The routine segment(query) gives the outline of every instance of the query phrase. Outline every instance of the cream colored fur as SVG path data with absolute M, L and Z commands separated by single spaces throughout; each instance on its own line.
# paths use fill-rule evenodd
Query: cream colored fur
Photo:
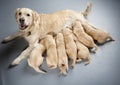
M 58 33 L 58 35 L 56 37 L 57 50 L 58 54 L 58 66 L 60 70 L 60 74 L 65 74 L 66 75 L 67 74 L 68 66 L 68 59 L 65 48 L 64 38 L 62 34 L 63 33 Z
M 58 58 L 56 46 L 55 40 L 52 35 L 47 35 L 44 40 L 45 48 L 46 46 L 47 54 L 46 61 L 49 68 L 54 69 L 57 67 L 58 63 Z
M 100 44 L 103 44 L 107 41 L 114 41 L 114 40 L 110 35 L 110 34 L 102 30 L 97 28 L 90 24 L 86 23 L 82 23 L 83 26 L 86 33 L 88 34 L 95 40 Z
M 30 54 L 29 58 L 28 59 L 28 65 L 31 67 L 36 71 L 42 73 L 46 73 L 46 71 L 38 68 L 40 67 L 38 66 L 42 65 L 44 58 L 42 55 L 45 50 L 44 44 L 43 46 L 41 43 L 39 44 L 34 48 Z
M 25 41 L 26 39 L 29 45 L 29 47 L 24 50 L 11 64 L 11 65 L 15 65 L 19 64 L 22 60 L 29 56 L 29 54 L 34 47 L 35 43 L 36 43 L 40 40 L 46 37 L 47 34 L 51 33 L 56 34 L 60 32 L 61 32 L 62 29 L 67 27 L 71 27 L 71 25 L 74 21 L 79 20 L 82 22 L 86 22 L 86 20 L 84 16 L 87 15 L 85 14 L 90 12 L 85 11 L 81 13 L 82 12 L 79 12 L 71 10 L 67 10 L 59 11 L 54 13 L 48 14 L 40 14 L 37 12 L 28 8 L 19 8 L 16 10 L 15 17 L 16 15 L 16 20 L 20 29 L 18 32 L 12 35 L 5 38 L 2 42 L 5 43 L 10 41 L 16 38 L 17 37 L 21 37 L 25 38 Z M 89 7 L 88 5 L 86 10 L 89 10 L 90 9 L 90 5 Z M 21 23 L 21 19 L 25 21 Z
M 73 34 L 71 30 L 69 29 L 65 29 L 67 28 L 63 29 L 62 34 L 63 32 L 64 39 L 66 50 L 68 57 L 72 60 L 71 67 L 74 68 L 76 62 L 77 52 L 77 47 L 74 41 Z
M 94 42 L 91 36 L 90 36 L 86 33 L 85 32 L 80 22 L 79 21 L 75 21 L 73 24 L 73 25 L 72 29 L 77 38 L 78 38 L 79 42 L 80 42 L 86 46 L 90 48 L 94 48 L 93 52 L 94 51 L 95 52 L 96 51 L 98 47 L 97 46 Z

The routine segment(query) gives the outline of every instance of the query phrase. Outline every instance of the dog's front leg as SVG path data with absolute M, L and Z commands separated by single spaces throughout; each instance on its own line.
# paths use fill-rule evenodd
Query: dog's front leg
M 24 59 L 29 56 L 30 53 L 33 47 L 31 46 L 30 46 L 24 50 L 14 61 L 10 64 L 8 68 L 11 68 L 16 66 Z
M 23 34 L 23 33 L 19 31 L 14 34 L 6 37 L 5 37 L 1 43 L 6 43 L 13 40 L 18 37 L 22 36 Z

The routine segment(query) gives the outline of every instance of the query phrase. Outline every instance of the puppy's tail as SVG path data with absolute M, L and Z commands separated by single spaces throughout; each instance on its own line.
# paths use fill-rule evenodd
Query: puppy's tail
M 90 12 L 91 12 L 92 4 L 91 2 L 88 2 L 87 7 L 83 13 L 82 11 L 83 16 L 86 17 L 87 17 Z

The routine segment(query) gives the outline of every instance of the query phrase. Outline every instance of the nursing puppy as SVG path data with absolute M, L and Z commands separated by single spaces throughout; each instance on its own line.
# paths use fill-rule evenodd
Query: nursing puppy
M 64 41 L 64 37 L 63 37 L 62 33 L 58 33 L 58 35 L 56 37 L 57 50 L 58 54 L 58 65 L 60 70 L 60 74 L 62 74 L 66 75 L 67 74 L 68 66 L 68 58 L 66 53 Z
M 83 26 L 86 33 L 88 34 L 95 40 L 100 44 L 103 44 L 108 41 L 114 41 L 114 40 L 110 35 L 110 34 L 100 29 L 96 28 L 93 26 L 87 23 L 82 23 L 82 27 Z
M 77 52 L 77 48 L 75 43 L 74 40 L 72 31 L 69 29 L 66 28 L 62 30 L 62 31 L 64 38 L 65 45 L 67 54 L 70 59 L 72 60 L 71 67 L 74 68 L 76 62 Z
M 88 48 L 78 41 L 76 41 L 76 43 L 78 51 L 77 58 L 76 62 L 81 62 L 83 60 L 87 60 L 85 64 L 86 65 L 90 63 L 91 58 L 90 57 L 90 53 Z
M 75 43 L 76 43 L 77 49 L 77 56 L 76 61 L 77 63 L 82 61 L 83 60 L 87 60 L 85 64 L 85 65 L 89 64 L 91 59 L 89 49 L 84 45 L 80 42 L 79 41 L 76 37 L 77 36 L 73 35 Z
M 46 71 L 44 70 L 39 68 L 40 65 L 42 65 L 44 58 L 42 55 L 45 50 L 44 44 L 43 46 L 41 43 L 37 44 L 36 46 L 32 51 L 28 59 L 28 65 L 34 69 L 36 71 L 40 73 L 44 73 L 45 75 Z
M 72 28 L 73 32 L 81 43 L 90 48 L 92 48 L 92 51 L 95 52 L 98 48 L 96 44 L 94 42 L 91 36 L 90 36 L 86 33 L 85 32 L 80 22 L 81 21 L 75 21 L 73 24 Z
M 44 40 L 45 48 L 46 46 L 47 54 L 46 61 L 49 68 L 54 69 L 57 67 L 58 63 L 58 58 L 57 53 L 55 40 L 52 35 L 47 35 Z
M 48 33 L 53 32 L 55 34 L 59 33 L 64 27 L 66 27 L 71 26 L 71 25 L 76 19 L 81 21 L 82 22 L 86 21 L 85 16 L 87 16 L 89 14 L 91 7 L 91 6 L 92 5 L 88 4 L 87 9 L 83 12 L 78 12 L 70 10 L 65 10 L 57 12 L 50 14 L 40 14 L 35 11 L 32 10 L 28 8 L 19 8 L 17 9 L 15 14 L 16 18 L 16 20 L 18 24 L 20 30 L 16 33 L 12 35 L 5 38 L 2 42 L 2 43 L 6 43 L 16 38 L 17 37 L 21 37 L 25 38 L 25 41 L 26 39 L 29 45 L 28 48 L 25 49 L 11 64 L 11 66 L 15 66 L 19 64 L 22 60 L 26 58 L 34 47 L 34 43 L 35 43 L 40 39 L 45 38 L 45 37 Z

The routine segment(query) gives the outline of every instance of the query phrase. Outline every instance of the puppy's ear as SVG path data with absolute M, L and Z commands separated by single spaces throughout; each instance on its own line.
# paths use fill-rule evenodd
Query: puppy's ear
M 15 17 L 17 20 L 17 15 L 20 9 L 21 8 L 17 8 L 15 12 Z

